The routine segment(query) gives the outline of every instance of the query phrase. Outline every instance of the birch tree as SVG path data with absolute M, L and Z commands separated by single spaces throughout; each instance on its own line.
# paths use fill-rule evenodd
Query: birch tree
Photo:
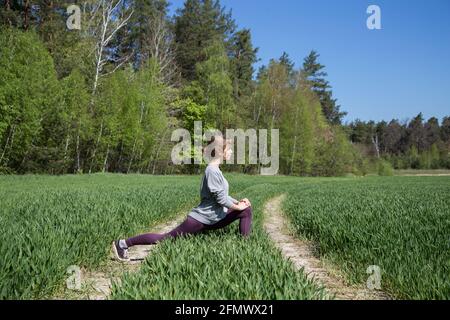
M 176 64 L 175 49 L 175 44 L 173 35 L 169 27 L 165 16 L 161 13 L 155 13 L 149 20 L 149 33 L 146 40 L 145 47 L 145 52 L 149 52 L 146 60 L 153 57 L 159 66 L 159 79 L 165 84 L 169 86 L 178 85 L 179 83 L 180 75 L 179 70 Z
M 94 64 L 95 64 L 90 107 L 92 110 L 100 79 L 101 78 L 114 72 L 118 69 L 128 60 L 129 56 L 121 58 L 120 61 L 113 61 L 113 66 L 111 71 L 105 71 L 105 65 L 110 62 L 111 55 L 108 49 L 110 44 L 119 30 L 125 26 L 133 14 L 133 10 L 131 10 L 125 5 L 124 0 L 115 0 L 111 1 L 103 0 L 98 0 L 91 6 L 90 15 L 87 24 L 87 28 L 88 36 L 93 39 Z M 91 156 L 91 163 L 89 167 L 89 174 L 92 170 L 99 145 L 102 137 L 104 126 L 104 121 L 100 114 L 100 125 L 94 147 Z
M 115 65 L 112 71 L 104 73 L 105 66 L 110 60 L 110 55 L 108 51 L 108 47 L 111 42 L 118 31 L 125 26 L 133 14 L 133 10 L 128 9 L 125 5 L 123 0 L 115 0 L 111 1 L 105 0 L 98 0 L 92 7 L 90 13 L 90 17 L 88 21 L 88 27 L 87 31 L 94 40 L 94 48 L 95 62 L 94 77 L 92 89 L 92 94 L 95 95 L 99 83 L 99 79 L 115 71 L 125 63 L 129 57 L 124 57 L 119 60 L 121 61 L 114 61 Z

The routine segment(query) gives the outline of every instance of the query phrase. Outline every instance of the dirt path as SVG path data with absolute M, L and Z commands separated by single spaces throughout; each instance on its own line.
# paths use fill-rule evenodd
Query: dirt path
M 78 299 L 101 300 L 107 299 L 111 292 L 111 286 L 113 281 L 119 281 L 124 272 L 135 272 L 139 270 L 141 264 L 145 259 L 157 246 L 158 245 L 150 245 L 146 246 L 142 245 L 138 245 L 129 249 L 130 262 L 119 262 L 113 259 L 111 254 L 110 261 L 99 271 L 94 271 L 82 270 L 81 281 L 82 290 L 83 291 L 65 295 L 65 299 Z M 186 215 L 185 213 L 180 215 L 176 218 L 168 222 L 162 223 L 151 228 L 149 232 L 162 233 L 170 231 L 185 219 Z
M 285 258 L 291 260 L 297 270 L 303 268 L 309 278 L 313 278 L 326 288 L 328 292 L 335 295 L 335 299 L 356 300 L 378 300 L 391 299 L 388 295 L 381 291 L 375 290 L 370 290 L 362 286 L 350 286 L 346 284 L 342 276 L 336 271 L 330 267 L 325 266 L 323 262 L 314 256 L 314 247 L 311 242 L 303 241 L 298 239 L 293 236 L 287 219 L 282 213 L 281 208 L 281 204 L 285 197 L 285 194 L 271 199 L 266 204 L 264 210 L 264 228 L 276 245 L 280 250 Z

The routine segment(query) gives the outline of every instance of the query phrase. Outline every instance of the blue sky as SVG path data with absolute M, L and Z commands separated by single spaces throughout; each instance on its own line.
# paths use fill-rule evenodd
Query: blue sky
M 343 121 L 350 121 L 358 118 L 364 120 L 389 120 L 393 118 L 401 120 L 410 119 L 421 111 L 426 119 L 434 115 L 441 120 L 443 116 L 450 115 L 450 0 L 444 0 L 390 0 L 386 1 L 344 0 L 221 0 L 222 5 L 231 10 L 238 27 L 251 29 L 254 46 L 259 47 L 258 57 L 262 60 L 256 65 L 267 64 L 270 59 L 280 57 L 283 51 L 287 52 L 298 68 L 312 48 L 320 54 L 319 62 L 325 65 L 329 80 L 341 109 L 349 113 Z M 366 26 L 367 15 L 366 10 L 371 3 L 381 7 L 381 30 L 369 30 Z M 183 6 L 184 0 L 170 0 L 172 12 Z

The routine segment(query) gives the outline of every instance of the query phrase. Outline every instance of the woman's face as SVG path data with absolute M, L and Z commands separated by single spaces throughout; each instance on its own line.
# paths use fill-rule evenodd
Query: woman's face
M 230 161 L 233 151 L 231 148 L 230 144 L 227 144 L 226 148 L 224 152 L 224 159 L 228 161 L 229 159 Z

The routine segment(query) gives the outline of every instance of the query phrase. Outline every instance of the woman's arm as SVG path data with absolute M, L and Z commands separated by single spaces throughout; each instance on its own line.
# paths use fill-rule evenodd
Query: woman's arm
M 225 192 L 224 183 L 224 179 L 222 175 L 218 172 L 210 171 L 207 175 L 207 184 L 209 189 L 211 193 L 215 199 L 220 205 L 229 209 L 241 211 L 245 209 L 250 206 L 248 202 L 242 201 L 238 201 L 230 196 Z
M 219 173 L 214 171 L 210 171 L 206 173 L 207 185 L 212 195 L 217 202 L 219 204 L 224 207 L 231 208 L 235 205 L 234 199 L 228 195 L 225 189 L 224 184 L 224 180 L 223 176 Z
M 231 201 L 235 204 L 238 204 L 239 202 L 239 201 L 230 196 L 228 196 Z

